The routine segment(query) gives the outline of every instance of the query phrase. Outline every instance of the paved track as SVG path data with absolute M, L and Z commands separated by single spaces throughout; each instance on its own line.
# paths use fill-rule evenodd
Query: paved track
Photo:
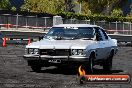
M 61 70 L 54 67 L 50 67 L 46 68 L 44 67 L 40 73 L 33 72 L 27 65 L 27 63 L 23 58 L 24 50 L 25 46 L 19 45 L 10 45 L 6 47 L 0 47 L 0 88 L 5 88 L 10 87 L 15 88 L 26 88 L 24 87 L 33 88 L 40 88 L 38 87 L 45 88 L 132 88 L 132 82 L 129 84 L 91 84 L 79 85 L 77 82 L 77 71 L 72 69 L 65 69 Z M 113 65 L 113 69 L 112 74 L 128 73 L 128 74 L 132 75 L 132 47 L 119 47 L 119 51 L 117 55 L 114 58 Z M 101 67 L 97 67 L 95 70 L 95 74 L 103 74 L 103 71 L 99 68 Z

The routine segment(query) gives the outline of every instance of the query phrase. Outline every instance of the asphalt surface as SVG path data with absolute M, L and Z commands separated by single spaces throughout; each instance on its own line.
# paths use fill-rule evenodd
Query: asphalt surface
M 125 84 L 107 84 L 103 83 L 95 84 L 88 84 L 80 85 L 77 81 L 77 70 L 75 69 L 58 69 L 55 67 L 54 66 L 50 67 L 44 67 L 41 72 L 37 73 L 32 71 L 30 67 L 27 66 L 27 62 L 23 59 L 24 51 L 25 46 L 21 45 L 7 45 L 9 46 L 5 47 L 0 46 L 0 88 L 132 88 L 132 82 Z M 114 58 L 113 63 L 113 67 L 112 74 L 128 74 L 132 75 L 132 47 L 119 47 L 119 50 L 117 54 Z M 101 74 L 105 73 L 101 70 L 101 67 L 97 67 L 99 66 L 95 67 L 95 74 Z

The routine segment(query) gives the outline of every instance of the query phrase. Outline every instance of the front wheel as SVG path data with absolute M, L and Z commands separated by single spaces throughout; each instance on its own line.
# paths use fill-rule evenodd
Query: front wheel
M 31 66 L 31 69 L 35 72 L 40 72 L 41 70 L 41 66 L 37 66 L 33 65 L 35 66 Z
M 94 64 L 94 60 L 95 58 L 92 54 L 92 57 L 91 55 L 88 62 L 84 63 L 83 67 L 85 70 L 87 74 L 92 74 L 94 72 L 93 68 Z
M 103 70 L 106 72 L 110 72 L 112 69 L 112 65 L 113 53 L 111 53 L 109 57 L 104 61 L 103 66 Z

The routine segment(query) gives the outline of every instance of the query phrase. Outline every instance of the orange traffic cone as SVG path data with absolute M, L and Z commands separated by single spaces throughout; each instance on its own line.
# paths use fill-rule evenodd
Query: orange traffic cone
M 3 47 L 6 47 L 6 37 L 4 37 L 3 43 Z
M 31 39 L 29 37 L 28 42 L 28 46 L 31 42 Z

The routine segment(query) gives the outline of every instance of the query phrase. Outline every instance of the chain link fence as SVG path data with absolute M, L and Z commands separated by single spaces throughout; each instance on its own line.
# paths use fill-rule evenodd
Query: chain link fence
M 11 16 L 8 14 L 2 14 L 4 15 L 0 15 L 0 28 L 3 29 L 15 29 L 19 30 L 19 28 L 21 28 L 25 29 L 23 28 L 28 29 L 35 29 L 33 30 L 38 29 L 44 29 L 48 27 L 51 27 L 53 24 L 53 18 L 51 17 L 37 17 L 37 15 L 35 16 L 28 16 L 16 15 L 12 16 L 11 14 Z
M 26 16 L 18 15 L 18 14 L 13 16 L 9 14 L 2 14 L 4 15 L 0 15 L 0 29 L 14 29 L 19 30 L 20 28 L 31 29 L 38 30 L 36 29 L 41 29 L 43 30 L 48 27 L 52 27 L 53 25 L 53 17 L 37 17 L 37 15 L 35 16 Z M 97 25 L 102 27 L 107 30 L 105 31 L 110 34 L 117 33 L 117 34 L 121 34 L 132 35 L 132 23 L 130 22 L 114 22 L 98 21 L 83 20 L 71 19 L 63 19 L 63 23 L 66 24 L 88 24 Z M 9 25 L 11 26 L 8 26 Z

